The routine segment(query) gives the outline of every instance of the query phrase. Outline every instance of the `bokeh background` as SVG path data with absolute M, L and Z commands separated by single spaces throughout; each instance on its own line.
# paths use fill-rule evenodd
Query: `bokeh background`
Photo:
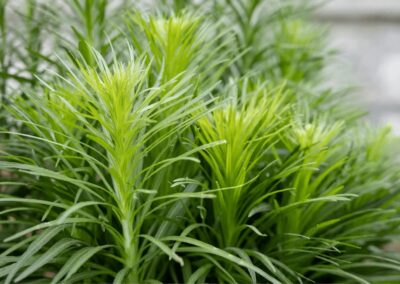
M 314 20 L 328 27 L 329 35 L 328 43 L 330 47 L 336 50 L 337 54 L 329 68 L 331 80 L 341 86 L 350 86 L 355 87 L 353 92 L 359 104 L 368 111 L 367 119 L 375 125 L 392 125 L 394 132 L 400 137 L 400 0 L 309 0 L 321 3 L 314 15 Z M 27 0 L 11 0 L 10 6 L 18 7 L 24 4 Z M 156 4 L 158 0 L 146 0 L 150 3 Z M 44 2 L 49 0 L 34 0 Z M 16 16 L 11 13 L 10 17 Z M 18 24 L 17 20 L 13 21 Z
M 335 73 L 331 75 L 341 83 L 348 84 L 356 87 L 355 92 L 356 98 L 369 112 L 367 117 L 373 124 L 382 125 L 391 124 L 396 134 L 400 136 L 400 0 L 327 0 L 317 11 L 315 15 L 315 21 L 328 25 L 330 33 L 329 42 L 338 52 L 332 69 Z

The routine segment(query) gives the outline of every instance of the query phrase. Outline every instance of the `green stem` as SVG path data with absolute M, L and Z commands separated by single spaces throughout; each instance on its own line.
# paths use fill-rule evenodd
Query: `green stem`
M 121 222 L 123 231 L 124 243 L 125 266 L 125 267 L 129 272 L 126 280 L 131 283 L 136 283 L 138 282 L 137 275 L 135 267 L 136 261 L 135 256 L 136 254 L 134 242 L 134 237 L 132 228 L 132 224 L 131 220 L 127 219 L 122 219 Z
M 0 81 L 0 87 L 1 91 L 0 98 L 0 109 L 2 108 L 3 98 L 5 95 L 7 87 L 7 76 L 6 55 L 7 39 L 6 26 L 6 12 L 5 14 L 7 0 L 0 0 L 0 21 L 1 39 L 0 62 L 1 70 L 3 70 L 4 74 L 4 79 L 3 77 Z

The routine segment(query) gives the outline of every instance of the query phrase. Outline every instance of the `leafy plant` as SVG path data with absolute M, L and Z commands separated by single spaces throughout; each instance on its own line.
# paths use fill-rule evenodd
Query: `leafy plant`
M 288 1 L 259 0 L 213 1 L 164 1 L 156 12 L 137 2 L 81 1 L 55 1 L 54 5 L 27 1 L 27 13 L 16 11 L 26 22 L 25 28 L 11 30 L 5 11 L 12 11 L 8 1 L 1 1 L 1 54 L 3 103 L 0 151 L 0 277 L 4 283 L 160 283 L 397 283 L 400 279 L 400 259 L 397 252 L 388 248 L 399 239 L 399 161 L 393 154 L 398 145 L 388 129 L 373 130 L 363 125 L 338 92 L 321 87 L 324 65 L 331 52 L 325 47 L 320 30 L 307 21 L 309 6 Z M 52 49 L 48 56 L 41 50 L 50 40 Z M 57 24 L 61 19 L 69 23 L 70 29 Z M 48 16 L 44 22 L 36 13 Z

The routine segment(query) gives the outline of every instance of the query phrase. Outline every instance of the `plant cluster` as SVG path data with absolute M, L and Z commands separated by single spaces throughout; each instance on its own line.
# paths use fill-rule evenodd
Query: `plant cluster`
M 388 129 L 374 130 L 359 121 L 360 114 L 343 96 L 346 91 L 329 89 L 324 68 L 331 54 L 324 43 L 323 30 L 306 20 L 312 7 L 305 2 L 265 0 L 159 1 L 156 9 L 142 1 L 73 0 L 44 2 L 27 0 L 24 7 L 13 7 L 12 1 L 0 0 L 1 66 L 0 147 L 0 277 L 4 283 L 376 283 L 400 283 L 400 255 L 389 247 L 399 239 L 400 207 L 399 161 L 393 154 L 398 145 Z M 12 25 L 11 20 L 20 21 L 21 25 Z

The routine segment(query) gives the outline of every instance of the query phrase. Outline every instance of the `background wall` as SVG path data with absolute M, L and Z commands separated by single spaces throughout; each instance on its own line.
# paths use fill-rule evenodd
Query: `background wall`
M 317 21 L 322 21 L 330 26 L 330 40 L 333 46 L 339 51 L 334 68 L 336 75 L 342 83 L 349 83 L 358 87 L 356 94 L 360 100 L 370 112 L 368 117 L 374 124 L 391 124 L 396 134 L 400 135 L 400 0 L 330 0 L 318 10 L 315 17 Z

